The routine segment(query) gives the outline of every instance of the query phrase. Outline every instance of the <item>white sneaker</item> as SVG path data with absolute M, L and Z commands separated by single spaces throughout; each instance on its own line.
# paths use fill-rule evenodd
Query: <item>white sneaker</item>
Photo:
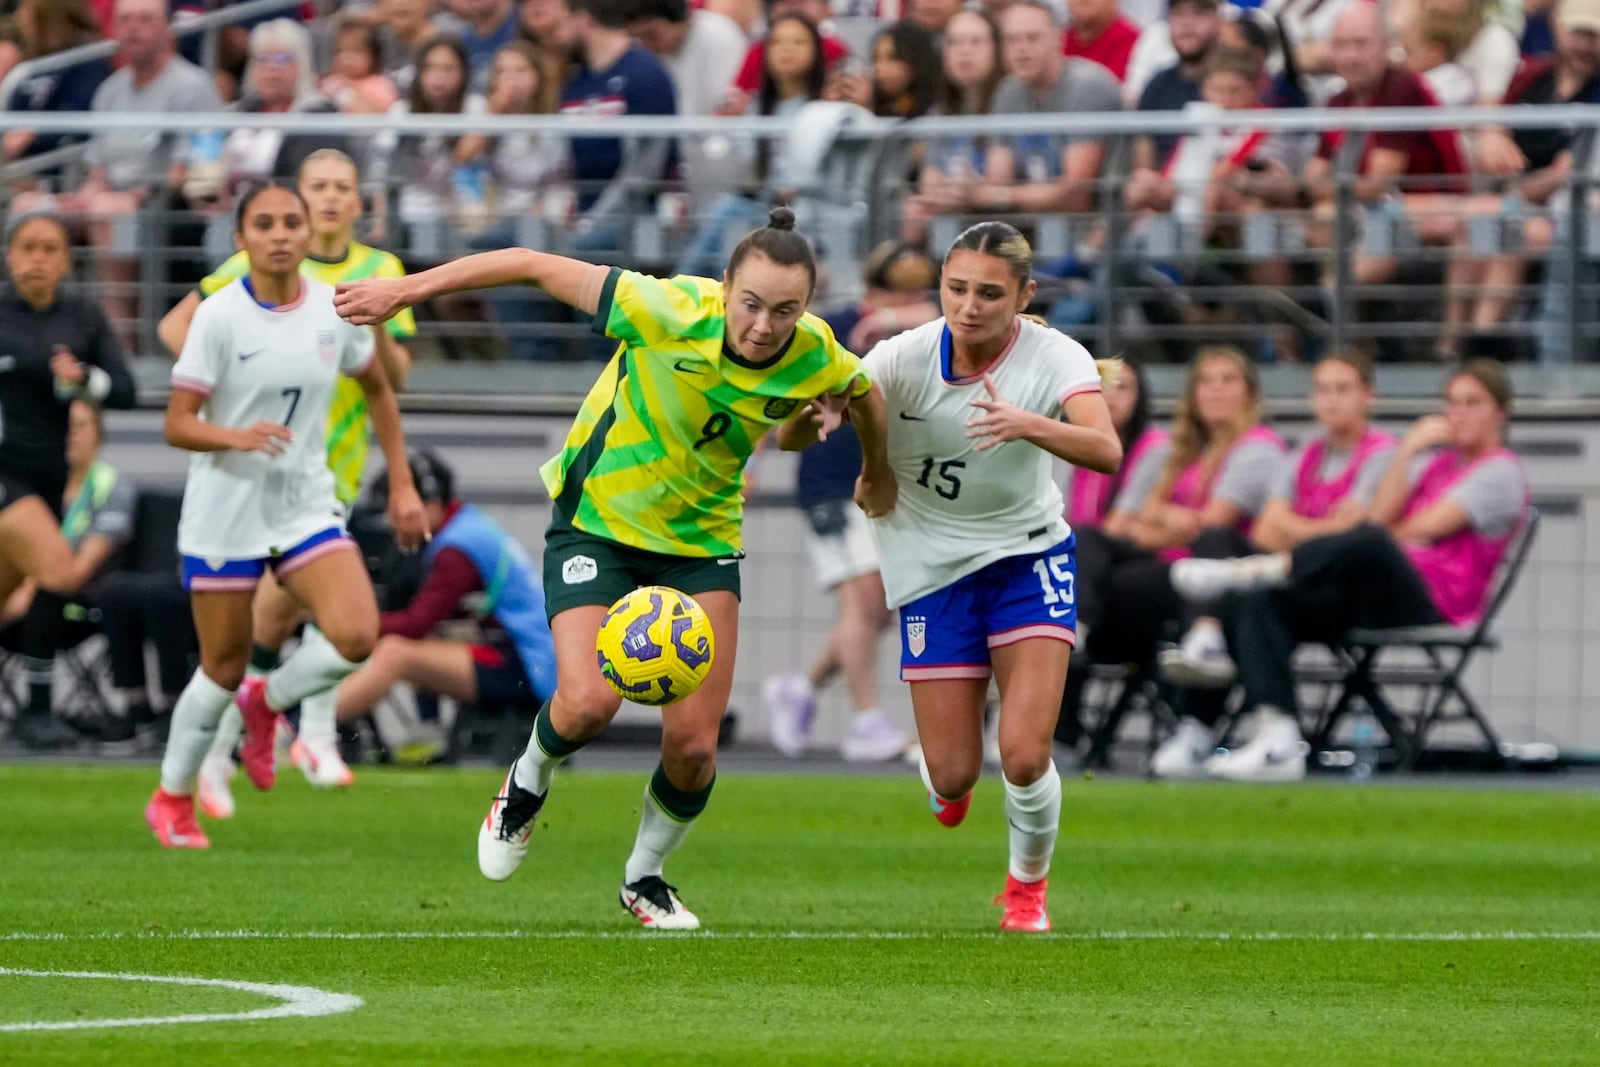
M 675 889 L 658 876 L 647 876 L 630 883 L 624 884 L 618 893 L 622 907 L 630 912 L 646 929 L 690 931 L 700 929 L 700 920 L 684 906 Z
M 1163 649 L 1158 656 L 1158 665 L 1163 678 L 1176 685 L 1195 688 L 1225 688 L 1231 685 L 1237 676 L 1236 665 L 1229 655 L 1225 637 L 1217 625 L 1197 625 L 1191 627 L 1177 647 Z
M 1166 779 L 1195 779 L 1204 777 L 1206 760 L 1214 753 L 1214 740 L 1211 731 L 1196 719 L 1184 717 L 1173 734 L 1153 754 L 1150 765 L 1150 773 L 1156 777 Z
M 200 809 L 208 818 L 222 820 L 234 817 L 236 810 L 235 803 L 231 790 L 231 780 L 238 770 L 233 760 L 225 756 L 207 755 L 202 762 L 197 778 L 197 799 Z
M 786 757 L 793 758 L 800 756 L 807 747 L 816 710 L 815 698 L 810 686 L 803 675 L 791 673 L 771 677 L 765 680 L 762 687 L 762 699 L 768 713 L 770 737 L 775 748 Z
M 1240 782 L 1295 782 L 1305 778 L 1310 745 L 1303 739 L 1298 725 L 1292 717 L 1272 708 L 1263 708 L 1259 711 L 1255 735 L 1242 747 L 1212 756 L 1205 764 L 1206 772 L 1215 777 Z
M 853 715 L 848 731 L 841 744 L 841 755 L 844 760 L 856 762 L 882 762 L 897 759 L 905 752 L 909 740 L 906 734 L 893 724 L 880 709 Z
M 1170 580 L 1175 591 L 1191 602 L 1202 603 L 1214 602 L 1228 592 L 1279 587 L 1286 583 L 1286 561 L 1278 554 L 1259 554 L 1232 559 L 1185 558 L 1174 562 L 1170 571 Z
M 530 838 L 536 824 L 536 818 L 548 795 L 537 795 L 515 784 L 513 765 L 480 828 L 478 846 L 480 871 L 490 880 L 505 881 L 516 871 L 528 852 Z
M 290 745 L 290 758 L 312 786 L 322 788 L 346 788 L 354 784 L 355 776 L 340 755 L 336 742 L 305 741 L 298 738 Z

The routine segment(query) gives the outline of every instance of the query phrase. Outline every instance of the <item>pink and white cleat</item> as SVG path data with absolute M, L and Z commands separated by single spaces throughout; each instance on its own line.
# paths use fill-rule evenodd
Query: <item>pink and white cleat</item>
M 928 795 L 933 815 L 941 825 L 951 828 L 959 826 L 967 815 L 970 808 L 972 796 L 971 792 L 955 800 L 947 800 L 931 792 Z
M 243 724 L 243 735 L 239 750 L 240 762 L 251 783 L 259 790 L 270 790 L 275 783 L 276 770 L 274 746 L 277 725 L 281 716 L 266 703 L 266 678 L 252 676 L 244 679 L 235 695 L 235 702 L 241 713 Z
M 347 788 L 354 784 L 355 776 L 340 754 L 336 743 L 308 741 L 297 738 L 290 744 L 289 752 L 292 762 L 303 773 L 310 784 L 320 788 Z
M 199 827 L 195 817 L 193 797 L 172 795 L 158 787 L 144 812 L 146 821 L 163 847 L 185 849 L 209 849 L 209 839 Z
M 208 754 L 202 762 L 197 778 L 197 798 L 200 809 L 208 818 L 219 820 L 229 819 L 235 816 L 235 803 L 231 790 L 231 780 L 238 769 L 231 758 Z
M 1046 908 L 1047 878 L 1032 882 L 1021 882 L 1008 873 L 1004 891 L 994 899 L 994 903 L 1004 907 L 1004 914 L 1000 926 L 1002 931 L 1025 932 L 1048 932 L 1052 927 Z

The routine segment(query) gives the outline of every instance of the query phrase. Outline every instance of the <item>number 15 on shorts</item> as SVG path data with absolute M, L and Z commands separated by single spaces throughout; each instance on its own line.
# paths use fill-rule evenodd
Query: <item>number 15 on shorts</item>
M 1033 570 L 1040 582 L 1044 603 L 1049 609 L 1051 618 L 1062 618 L 1072 613 L 1075 601 L 1075 576 L 1070 552 L 1037 559 L 1033 565 Z

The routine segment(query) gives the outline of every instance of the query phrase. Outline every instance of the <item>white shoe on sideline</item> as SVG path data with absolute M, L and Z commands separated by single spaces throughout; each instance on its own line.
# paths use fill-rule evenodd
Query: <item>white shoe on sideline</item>
M 797 672 L 767 678 L 762 685 L 762 699 L 768 714 L 770 738 L 775 748 L 786 757 L 795 758 L 803 754 L 809 743 L 811 730 L 816 711 L 815 697 L 805 677 Z
M 1274 554 L 1260 554 L 1232 559 L 1185 558 L 1174 562 L 1169 573 L 1173 589 L 1190 602 L 1205 604 L 1216 601 L 1229 592 L 1273 588 L 1286 584 L 1285 562 L 1281 556 Z
M 1166 779 L 1196 779 L 1205 777 L 1207 760 L 1215 751 L 1212 731 L 1192 717 L 1183 717 L 1173 734 L 1156 750 L 1151 759 L 1150 772 L 1155 777 Z
M 1214 755 L 1206 761 L 1205 769 L 1212 777 L 1241 782 L 1295 782 L 1305 778 L 1310 745 L 1303 739 L 1296 719 L 1273 708 L 1262 707 L 1258 712 L 1255 733 L 1247 743 L 1236 749 Z
M 1237 668 L 1228 651 L 1226 640 L 1219 626 L 1197 624 L 1189 629 L 1178 646 L 1164 649 L 1158 654 L 1158 664 L 1162 678 L 1176 685 L 1193 688 L 1219 689 L 1231 686 L 1237 676 Z
M 870 710 L 853 716 L 841 745 L 841 755 L 844 760 L 854 762 L 883 762 L 899 758 L 906 750 L 909 740 L 906 734 L 893 724 L 881 710 Z

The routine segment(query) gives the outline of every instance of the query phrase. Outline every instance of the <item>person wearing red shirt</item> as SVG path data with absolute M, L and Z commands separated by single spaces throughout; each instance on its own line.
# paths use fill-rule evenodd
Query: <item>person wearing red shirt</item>
M 817 27 L 821 35 L 825 66 L 830 72 L 842 60 L 850 55 L 849 47 L 831 33 L 831 21 L 832 13 L 830 0 L 776 0 L 768 17 L 769 25 L 783 15 L 791 12 L 801 14 Z M 732 86 L 747 97 L 752 97 L 760 91 L 765 60 L 765 40 L 760 40 L 751 46 Z M 748 101 L 744 100 L 736 103 L 730 102 L 718 112 L 725 114 L 742 114 Z
M 1455 129 L 1438 129 L 1351 134 L 1341 128 L 1323 132 L 1316 155 L 1307 168 L 1305 186 L 1317 223 L 1308 235 L 1313 244 L 1329 248 L 1335 210 L 1334 160 L 1347 136 L 1365 136 L 1354 188 L 1355 198 L 1365 206 L 1368 225 L 1386 208 L 1398 207 L 1423 244 L 1444 245 L 1452 242 L 1457 229 L 1458 207 L 1468 169 Z M 1335 71 L 1347 85 L 1327 103 L 1332 108 L 1435 107 L 1438 101 L 1416 75 L 1390 61 L 1390 44 L 1379 7 L 1365 0 L 1356 0 L 1339 15 L 1331 41 Z M 1352 281 L 1358 285 L 1382 284 L 1394 276 L 1398 261 L 1392 255 L 1376 256 L 1357 251 L 1352 257 Z
M 1088 59 L 1105 67 L 1120 81 L 1124 81 L 1133 50 L 1141 34 L 1141 29 L 1121 14 L 1117 0 L 1067 0 L 1066 6 L 1071 22 L 1063 37 L 1063 51 L 1066 56 Z

